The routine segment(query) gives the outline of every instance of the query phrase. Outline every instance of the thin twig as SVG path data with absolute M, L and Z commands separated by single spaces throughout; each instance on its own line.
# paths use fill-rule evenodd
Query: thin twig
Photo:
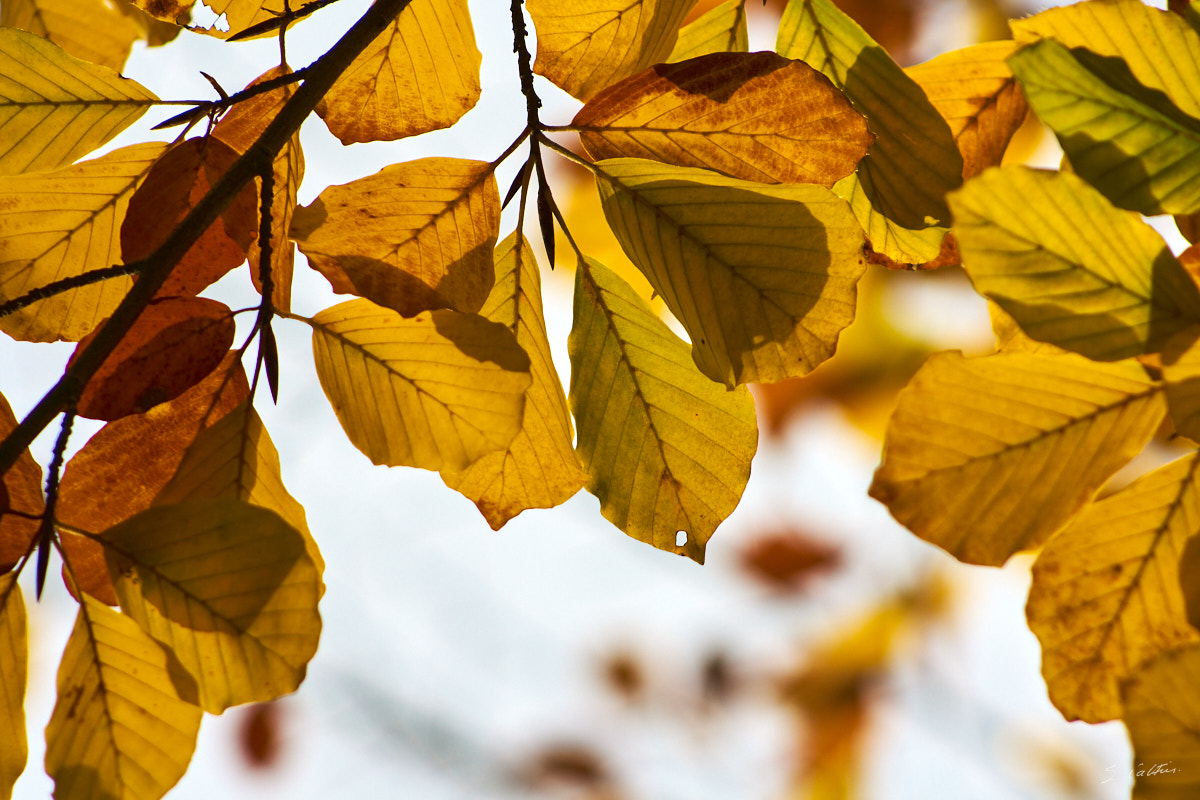
M 31 290 L 20 296 L 4 303 L 0 304 L 0 317 L 13 313 L 36 302 L 47 299 L 64 292 L 106 280 L 129 275 L 138 271 L 136 265 L 116 265 L 109 267 L 91 271 L 59 280 Z

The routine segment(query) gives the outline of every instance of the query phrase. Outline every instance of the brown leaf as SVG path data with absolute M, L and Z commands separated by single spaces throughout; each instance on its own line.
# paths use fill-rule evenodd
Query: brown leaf
M 739 564 L 743 571 L 770 590 L 780 594 L 790 594 L 802 592 L 814 578 L 837 567 L 841 560 L 841 551 L 796 529 L 785 529 L 758 536 L 742 549 L 739 558 Z
M 152 301 L 88 383 L 78 402 L 77 411 L 82 416 L 109 421 L 144 411 L 180 395 L 201 381 L 221 363 L 233 341 L 235 326 L 232 311 L 220 302 L 198 297 L 166 297 Z M 74 353 L 79 354 L 105 329 L 101 327 L 81 341 Z
M 39 521 L 6 512 L 18 511 L 24 514 L 41 515 L 45 507 L 42 491 L 42 470 L 26 448 L 16 462 L 4 475 L 0 487 L 0 574 L 9 571 L 26 552 L 38 532 Z M 6 398 L 0 394 L 0 441 L 6 438 L 17 426 L 17 420 Z
M 280 725 L 281 709 L 277 702 L 256 703 L 249 707 L 242 717 L 238 737 L 239 749 L 245 763 L 253 769 L 264 770 L 275 766 L 278 761 L 281 749 Z
M 835 0 L 837 6 L 853 19 L 900 64 L 906 62 L 912 44 L 916 27 L 915 10 L 921 3 L 917 0 Z

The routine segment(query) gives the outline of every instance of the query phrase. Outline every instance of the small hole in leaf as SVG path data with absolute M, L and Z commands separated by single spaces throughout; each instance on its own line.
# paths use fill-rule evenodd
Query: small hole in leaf
M 681 530 L 677 532 L 676 539 L 676 546 L 681 547 L 686 545 L 688 540 L 688 535 L 686 531 Z

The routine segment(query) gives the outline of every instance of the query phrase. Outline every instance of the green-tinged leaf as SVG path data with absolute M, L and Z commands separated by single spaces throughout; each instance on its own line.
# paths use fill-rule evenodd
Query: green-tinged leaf
M 477 103 L 481 92 L 480 79 L 481 55 L 477 47 L 466 0 L 414 0 L 390 26 L 353 60 L 315 110 L 342 144 L 377 141 L 390 141 L 452 126 Z
M 944 194 L 962 184 L 963 162 L 948 125 L 922 90 L 868 34 L 829 0 L 790 0 L 780 23 L 776 51 L 787 57 L 803 60 L 829 77 L 865 116 L 876 139 L 855 176 L 844 179 L 834 190 L 849 200 L 874 250 L 899 263 L 923 263 L 937 257 L 949 216 Z
M 44 512 L 41 468 L 26 448 L 21 453 L 12 467 L 4 473 L 0 482 L 0 573 L 6 572 L 18 563 L 28 550 L 40 529 L 40 520 L 36 518 Z M 7 399 L 0 393 L 0 441 L 5 438 L 19 425 Z
M 94 0 L 6 0 L 0 8 L 0 25 L 18 28 L 47 39 L 61 47 L 74 57 L 118 71 L 123 67 L 134 42 L 142 36 L 142 31 L 136 21 L 116 5 Z
M 1122 687 L 1125 721 L 1133 748 L 1133 768 L 1135 779 L 1132 795 L 1133 800 L 1193 800 L 1200 792 L 1200 654 L 1200 647 L 1194 644 L 1168 652 L 1141 666 Z
M 526 239 L 513 233 L 500 244 L 495 253 L 497 283 L 481 313 L 485 317 L 508 328 L 529 357 L 532 383 L 527 390 L 522 428 L 506 450 L 485 454 L 463 472 L 442 471 L 446 484 L 473 500 L 494 530 L 526 509 L 554 507 L 573 496 L 583 484 L 583 473 L 572 444 L 573 430 L 562 383 L 553 365 L 544 319 L 539 267 Z
M 1097 188 L 1116 205 L 1146 214 L 1185 214 L 1200 210 L 1200 119 L 1183 112 L 1161 93 L 1138 84 L 1125 63 L 1116 57 L 1098 57 L 1083 49 L 1070 50 L 1053 40 L 1044 40 L 1020 50 L 1008 60 L 1037 116 L 1055 132 L 1075 172 Z M 1200 35 L 1193 34 L 1195 51 L 1200 51 Z M 1171 59 L 1167 68 L 1172 70 L 1183 60 Z M 1200 66 L 1194 63 L 1196 81 L 1200 84 Z
M 306 551 L 303 536 L 274 512 L 230 498 L 152 507 L 104 533 L 102 541 L 121 607 L 142 628 L 173 651 L 195 682 L 193 699 L 202 709 L 218 714 L 230 706 L 273 699 L 297 689 L 318 644 L 322 624 L 317 608 L 320 592 L 320 575 Z
M 1161 351 L 1168 338 L 1200 320 L 1200 290 L 1157 233 L 1132 212 L 1117 209 L 1076 175 L 1035 170 L 1023 167 L 1007 167 L 986 171 L 950 197 L 963 264 L 976 289 L 1010 313 L 1029 336 L 1102 361 Z
M 706 544 L 719 524 L 735 509 L 746 484 L 758 440 L 753 401 L 744 386 L 728 391 L 695 371 L 686 346 L 619 277 L 594 261 L 577 266 L 573 325 L 568 344 L 572 363 L 570 401 L 578 426 L 578 449 L 587 473 L 587 489 L 599 498 L 604 516 L 633 538 L 703 563 Z
M 857 282 L 863 272 L 862 233 L 845 203 L 824 187 L 813 185 L 764 185 L 722 176 L 706 170 L 673 166 L 637 159 L 616 159 L 598 162 L 597 181 L 606 217 L 622 246 L 690 335 L 694 360 L 705 375 L 728 386 L 754 381 L 772 382 L 807 373 L 832 354 L 839 334 L 854 318 Z
M 530 360 L 509 329 L 477 315 L 444 310 L 424 313 L 410 319 L 365 300 L 353 300 L 322 311 L 311 320 L 317 375 L 350 441 L 376 464 L 415 466 L 433 470 L 462 470 L 486 453 L 507 448 L 521 429 L 526 389 L 531 385 Z
M 166 147 L 161 143 L 150 143 L 127 147 L 53 173 L 0 178 L 0 302 L 11 301 L 47 284 L 122 263 L 119 232 L 132 194 Z M 60 293 L 0 318 L 0 330 L 19 341 L 79 340 L 112 313 L 132 284 L 132 277 L 120 276 Z
M 576 116 L 571 126 L 579 130 L 583 146 L 592 160 L 624 157 L 645 158 L 677 165 L 713 169 L 735 178 L 770 183 L 817 183 L 829 186 L 853 171 L 873 140 L 864 119 L 828 79 L 802 62 L 789 60 L 770 52 L 752 53 L 716 53 L 676 64 L 660 64 L 626 79 L 595 96 Z
M 55 170 L 72 162 L 107 142 L 139 118 L 158 98 L 136 82 L 122 77 L 111 69 L 81 61 L 46 39 L 14 28 L 0 28 L 0 175 Z
M 678 39 L 665 62 L 677 62 L 712 53 L 725 52 L 746 52 L 748 48 L 748 36 L 745 5 L 745 0 L 726 0 L 679 30 Z
M 930 358 L 900 395 L 887 431 L 883 461 L 870 488 L 871 496 L 887 505 L 892 515 L 914 533 L 968 563 L 1000 565 L 1018 551 L 1037 547 L 1079 511 L 1106 479 L 1138 453 L 1157 428 L 1165 409 L 1160 389 L 1136 362 L 1096 363 L 1073 354 L 1056 356 L 1015 352 L 965 360 L 959 352 L 943 352 Z
M 1052 701 L 1068 720 L 1103 721 L 1118 718 L 1122 713 L 1119 685 L 1143 662 L 1175 646 L 1200 641 L 1200 634 L 1187 621 L 1178 576 L 1181 552 L 1187 539 L 1200 530 L 1200 455 L 1193 453 L 1149 474 L 1092 505 L 1047 544 L 1035 563 L 1027 610 L 1030 627 L 1042 645 L 1042 669 Z
M 534 70 L 577 98 L 586 101 L 611 84 L 668 59 L 677 40 L 681 23 L 696 0 L 529 0 L 527 8 L 536 30 L 537 52 Z
M 194 692 L 194 686 L 169 652 L 128 618 L 86 594 L 81 599 L 78 616 L 61 661 L 57 682 L 58 699 L 46 732 L 45 770 L 55 780 L 55 800 L 158 800 L 184 775 L 193 753 L 203 711 L 180 697 Z
M 14 573 L 0 575 L 0 675 L 4 676 L 0 683 L 0 800 L 10 800 L 14 784 L 25 768 L 28 755 L 24 706 L 28 663 L 28 638 L 24 603 Z
M 324 190 L 311 205 L 296 209 L 289 232 L 311 264 L 329 280 L 335 292 L 357 294 L 409 317 L 429 309 L 450 308 L 467 312 L 478 312 L 494 284 L 493 250 L 499 233 L 500 201 L 491 163 L 460 159 L 428 158 L 389 166 L 374 175 Z

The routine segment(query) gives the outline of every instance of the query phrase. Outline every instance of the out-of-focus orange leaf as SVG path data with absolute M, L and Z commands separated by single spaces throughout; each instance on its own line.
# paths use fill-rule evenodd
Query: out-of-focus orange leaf
M 183 218 L 202 198 L 238 157 L 238 153 L 224 143 L 212 137 L 196 137 L 174 147 L 159 159 L 130 200 L 121 229 L 122 257 L 126 264 L 153 253 Z M 257 233 L 257 197 L 254 185 L 248 185 L 234 200 L 221 216 L 206 230 L 175 267 L 159 292 L 160 296 L 197 294 L 246 259 L 246 254 Z
M 264 770 L 275 766 L 278 762 L 282 747 L 280 730 L 281 724 L 281 709 L 276 701 L 253 704 L 242 716 L 238 736 L 239 750 L 245 763 L 253 769 Z
M 1174 218 L 1178 229 L 1185 239 L 1191 244 L 1195 244 L 1200 241 L 1200 212 L 1187 215 L 1176 215 Z
M 88 383 L 78 402 L 77 411 L 82 416 L 109 421 L 146 410 L 179 396 L 215 370 L 227 353 L 233 341 L 235 326 L 232 311 L 220 302 L 198 297 L 165 297 L 151 302 Z M 102 327 L 79 342 L 76 356 L 87 348 Z
M 610 772 L 597 752 L 585 746 L 568 743 L 555 743 L 547 746 L 537 753 L 523 772 L 529 785 L 544 791 L 568 789 L 595 791 L 611 782 Z M 587 795 L 592 798 L 599 795 Z
M 779 594 L 789 594 L 803 592 L 810 582 L 819 575 L 837 568 L 841 561 L 841 550 L 820 541 L 797 529 L 789 528 L 760 535 L 751 540 L 739 553 L 739 567 L 758 583 Z
M 16 511 L 30 515 L 41 515 L 45 507 L 42 491 L 42 470 L 26 447 L 12 467 L 4 475 L 0 487 L 0 573 L 8 572 L 26 552 L 39 530 L 39 521 L 7 512 Z M 6 398 L 0 394 L 0 442 L 19 424 Z
M 588 154 L 595 160 L 626 156 L 656 160 L 675 165 L 713 169 L 735 178 L 768 183 L 818 183 L 829 186 L 852 172 L 874 139 L 864 118 L 824 75 L 803 63 L 768 52 L 751 53 L 716 53 L 673 64 L 659 64 L 609 87 L 586 104 L 573 121 Z
M 630 649 L 623 648 L 613 652 L 604 658 L 600 666 L 600 673 L 606 687 L 623 700 L 630 702 L 638 701 L 644 693 L 646 684 L 645 670 L 639 657 Z
M 899 63 L 907 62 L 916 30 L 916 8 L 923 5 L 922 0 L 833 0 L 837 5 L 854 20 Z

